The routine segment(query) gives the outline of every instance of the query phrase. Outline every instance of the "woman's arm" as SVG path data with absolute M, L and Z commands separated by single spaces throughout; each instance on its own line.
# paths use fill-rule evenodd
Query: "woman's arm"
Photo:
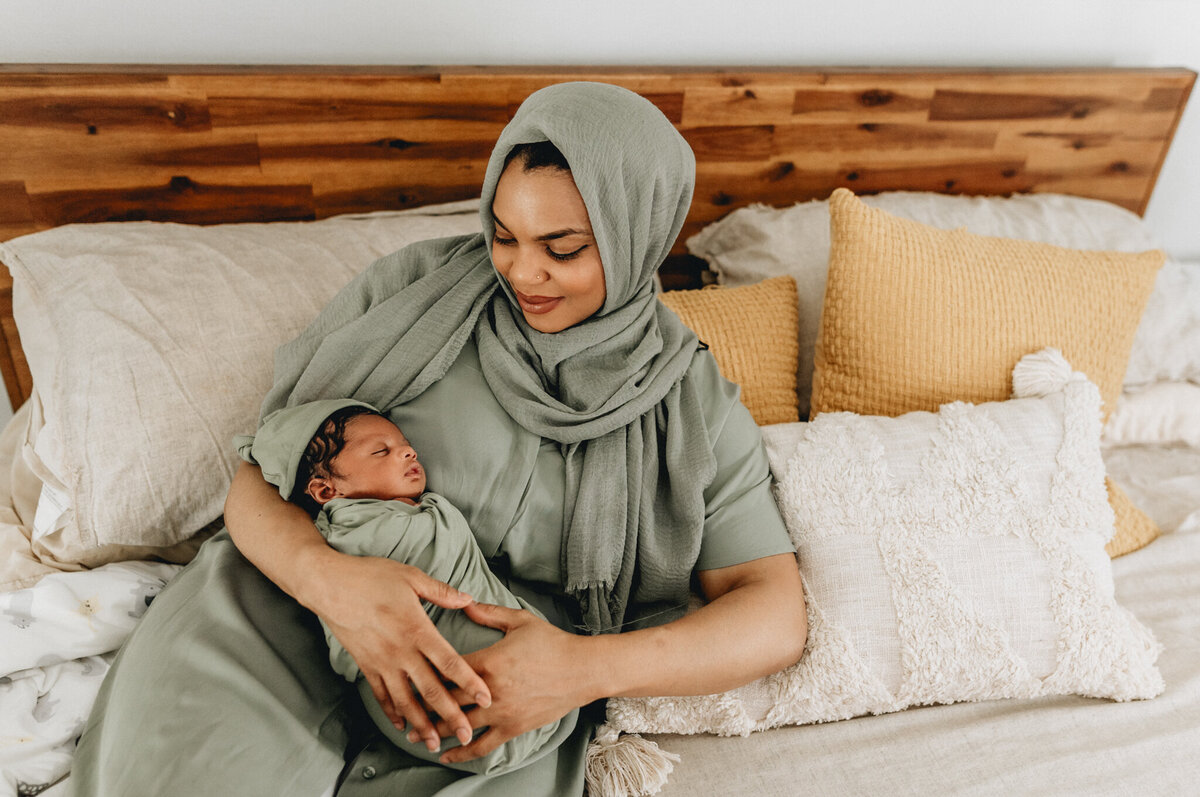
M 388 717 L 400 727 L 407 720 L 434 751 L 441 742 L 420 701 L 438 713 L 452 733 L 465 742 L 471 736 L 469 721 L 442 682 L 443 678 L 456 684 L 481 705 L 490 704 L 491 694 L 485 682 L 438 632 L 419 602 L 423 599 L 446 608 L 462 608 L 472 602 L 470 597 L 410 566 L 384 558 L 348 556 L 330 548 L 303 509 L 282 499 L 276 488 L 264 480 L 258 466 L 242 463 L 235 475 L 225 506 L 225 521 L 238 550 L 280 588 L 323 619 L 356 662 Z
M 492 686 L 493 706 L 467 711 L 472 726 L 491 728 L 468 746 L 448 751 L 442 760 L 456 762 L 484 755 L 514 736 L 552 721 L 600 697 L 705 694 L 725 691 L 786 667 L 800 659 L 808 630 L 801 583 L 793 554 L 779 554 L 724 568 L 697 573 L 709 603 L 699 610 L 664 626 L 613 635 L 587 637 L 568 634 L 526 612 L 478 603 L 465 610 L 477 622 L 504 630 L 507 636 L 495 645 L 467 656 L 468 663 Z
M 710 694 L 731 689 L 794 664 L 802 655 L 807 635 L 807 617 L 799 573 L 794 554 L 780 554 L 729 567 L 698 572 L 700 585 L 710 603 L 676 622 L 615 637 L 597 637 L 598 642 L 609 649 L 603 655 L 611 665 L 597 667 L 605 697 Z

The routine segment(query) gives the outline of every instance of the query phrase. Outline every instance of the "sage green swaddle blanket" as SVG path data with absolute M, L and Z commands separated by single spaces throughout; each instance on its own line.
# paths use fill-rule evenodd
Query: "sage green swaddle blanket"
M 694 186 L 694 157 L 686 142 L 656 107 L 631 91 L 605 84 L 569 83 L 544 88 L 527 99 L 502 134 L 491 156 L 482 192 L 483 234 L 421 242 L 377 261 L 337 296 L 300 337 L 276 354 L 276 385 L 264 402 L 263 414 L 321 398 L 352 397 L 386 410 L 419 395 L 444 374 L 470 336 L 475 336 L 486 383 L 507 413 L 526 429 L 560 445 L 566 463 L 565 538 L 562 548 L 565 591 L 579 603 L 580 623 L 591 633 L 614 631 L 639 621 L 662 622 L 684 614 L 690 577 L 699 553 L 704 515 L 703 491 L 716 473 L 711 441 L 697 389 L 686 373 L 699 341 L 656 297 L 653 278 L 683 225 Z M 527 325 L 507 283 L 494 270 L 488 253 L 494 225 L 490 206 L 509 151 L 518 144 L 549 140 L 564 154 L 586 205 L 603 264 L 607 298 L 597 314 L 559 333 L 540 333 Z
M 410 565 L 484 602 L 541 613 L 528 603 L 514 595 L 490 569 L 463 515 L 445 498 L 427 491 L 416 506 L 395 500 L 335 498 L 324 505 L 315 519 L 316 526 L 333 548 L 351 555 L 387 557 Z M 265 418 L 254 436 L 241 435 L 234 440 L 240 457 L 260 467 L 265 478 L 277 487 L 285 500 L 292 495 L 303 453 L 309 441 L 332 413 L 347 406 L 369 406 L 355 400 L 321 400 L 276 411 Z M 513 738 L 480 758 L 447 766 L 469 772 L 492 775 L 510 771 L 553 750 L 567 738 L 579 717 L 577 709 L 559 720 Z M 444 751 L 459 744 L 455 737 L 444 738 L 441 750 L 432 754 L 423 743 L 410 743 L 405 732 L 397 731 L 379 705 L 355 661 L 321 619 L 333 669 L 357 687 L 368 712 L 382 733 L 408 754 L 436 763 Z M 448 610 L 426 602 L 423 606 L 440 633 L 460 653 L 470 653 L 497 642 L 504 633 L 475 623 L 460 610 Z

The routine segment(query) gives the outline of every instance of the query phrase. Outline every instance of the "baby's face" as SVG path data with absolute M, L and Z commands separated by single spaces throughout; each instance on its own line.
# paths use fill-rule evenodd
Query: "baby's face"
M 360 415 L 350 419 L 345 430 L 345 445 L 331 464 L 338 475 L 330 479 L 341 497 L 351 498 L 404 499 L 416 499 L 425 491 L 426 475 L 414 449 L 398 428 L 387 418 L 374 415 Z

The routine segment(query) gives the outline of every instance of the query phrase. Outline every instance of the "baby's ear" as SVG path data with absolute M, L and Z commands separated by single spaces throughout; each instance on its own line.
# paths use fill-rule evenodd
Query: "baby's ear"
M 329 480 L 324 478 L 314 477 L 310 480 L 304 492 L 318 504 L 322 506 L 337 496 L 337 491 Z

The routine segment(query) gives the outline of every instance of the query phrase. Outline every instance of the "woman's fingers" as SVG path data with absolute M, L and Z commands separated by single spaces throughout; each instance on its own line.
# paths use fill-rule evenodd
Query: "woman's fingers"
M 507 738 L 495 728 L 491 728 L 473 741 L 448 751 L 440 757 L 440 761 L 447 764 L 458 763 L 484 756 L 498 748 Z
M 422 606 L 421 598 L 443 606 L 462 607 L 470 604 L 473 598 L 411 566 L 383 558 L 348 557 L 339 563 L 346 571 L 340 582 L 348 586 L 327 607 L 323 619 L 357 664 L 387 716 L 400 728 L 407 722 L 434 751 L 440 746 L 440 739 L 427 712 L 437 712 L 459 739 L 470 739 L 471 727 L 457 700 L 450 696 L 447 682 L 470 693 L 477 704 L 489 704 L 492 699 L 490 687 L 441 635 Z
M 410 585 L 419 597 L 444 608 L 461 609 L 473 603 L 474 599 L 468 593 L 462 592 L 439 580 L 433 578 L 415 567 L 411 567 L 408 579 Z
M 492 699 L 490 689 L 484 680 L 446 640 L 437 634 L 436 640 L 432 640 L 432 650 L 423 651 L 433 667 L 442 675 L 443 679 L 456 685 L 461 692 L 470 696 L 468 703 L 484 706 L 490 705 Z M 451 697 L 449 698 L 457 710 L 462 702 Z
M 389 692 L 381 677 L 376 673 L 368 673 L 364 672 L 364 676 L 368 682 L 374 696 L 380 707 L 391 722 L 398 727 L 403 727 L 406 721 L 404 715 L 396 709 Z
M 507 634 L 533 616 L 525 610 L 510 608 L 492 604 L 478 603 L 471 603 L 464 608 L 465 613 L 476 623 L 497 629 Z
M 457 735 L 464 726 L 470 734 L 468 721 L 456 704 L 452 700 L 429 665 L 419 666 L 404 679 L 390 685 L 389 690 L 398 710 L 408 721 L 419 739 L 423 740 L 429 750 L 433 753 L 440 748 L 441 737 L 425 710 L 426 705 L 446 717 Z M 421 700 L 416 699 L 420 694 Z

